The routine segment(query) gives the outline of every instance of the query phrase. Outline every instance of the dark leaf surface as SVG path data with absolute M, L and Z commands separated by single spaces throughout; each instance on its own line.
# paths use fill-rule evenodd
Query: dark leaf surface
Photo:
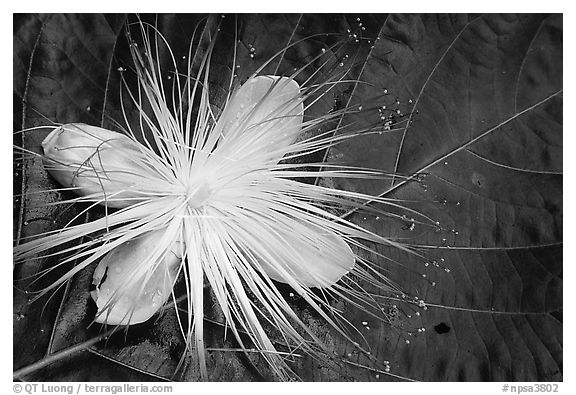
M 351 103 L 369 107 L 379 97 L 407 114 L 395 132 L 360 137 L 337 147 L 330 156 L 354 165 L 377 168 L 402 175 L 420 174 L 409 182 L 402 178 L 341 185 L 344 187 L 396 199 L 438 221 L 439 228 L 410 223 L 410 217 L 388 220 L 361 213 L 350 213 L 351 220 L 386 236 L 399 238 L 418 249 L 426 260 L 392 249 L 379 250 L 399 263 L 380 262 L 389 270 L 389 277 L 411 296 L 425 301 L 426 309 L 402 299 L 391 303 L 392 325 L 381 323 L 343 304 L 346 316 L 357 325 L 372 348 L 372 360 L 361 355 L 305 308 L 294 302 L 299 314 L 332 349 L 340 363 L 302 358 L 294 367 L 304 380 L 394 380 L 404 378 L 428 381 L 451 380 L 562 381 L 562 15 L 468 15 L 360 15 L 365 30 L 360 29 L 355 15 L 249 15 L 224 19 L 212 62 L 212 96 L 217 107 L 222 101 L 231 73 L 236 72 L 240 81 L 289 43 L 318 33 L 363 34 L 364 42 L 351 51 L 350 76 L 368 84 L 353 84 L 345 97 Z M 113 128 L 113 120 L 121 121 L 118 67 L 129 68 L 124 16 L 92 15 L 16 15 L 14 22 L 14 130 L 57 122 L 81 122 Z M 178 375 L 173 376 L 184 347 L 173 310 L 168 310 L 154 322 L 139 325 L 74 353 L 62 353 L 63 357 L 25 377 L 38 380 L 199 380 L 195 358 L 187 359 Z M 54 262 L 31 262 L 15 267 L 14 313 L 14 368 L 22 368 L 100 335 L 104 329 L 89 325 L 95 311 L 87 293 L 92 271 L 84 271 L 52 297 L 29 304 L 28 277 Z M 76 215 L 73 210 L 48 208 L 42 203 L 60 200 L 58 192 L 31 194 L 54 186 L 38 160 L 24 160 L 21 183 L 14 183 L 28 197 L 15 201 L 15 239 L 61 226 Z M 221 341 L 225 330 L 206 290 L 208 348 L 211 380 L 272 380 L 271 373 L 258 355 L 238 353 L 235 341 Z M 221 18 L 177 15 L 150 18 L 165 35 L 178 59 L 186 55 L 195 26 L 211 31 Z M 322 48 L 329 48 L 335 37 L 322 35 L 286 51 L 280 66 L 272 62 L 266 70 L 288 73 L 310 61 Z M 38 153 L 43 133 L 35 131 L 15 135 L 15 142 Z M 236 46 L 239 69 L 234 71 L 230 63 Z M 382 370 L 388 360 L 393 377 Z M 196 45 L 201 56 L 206 43 Z M 166 65 L 169 54 L 161 54 Z M 252 59 L 250 47 L 257 48 Z

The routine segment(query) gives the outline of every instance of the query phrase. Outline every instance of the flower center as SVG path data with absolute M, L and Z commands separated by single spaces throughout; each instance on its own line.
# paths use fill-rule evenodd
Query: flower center
M 187 190 L 187 202 L 188 206 L 195 209 L 200 207 L 204 205 L 211 195 L 212 191 L 206 181 L 202 181 L 197 183 L 193 183 Z

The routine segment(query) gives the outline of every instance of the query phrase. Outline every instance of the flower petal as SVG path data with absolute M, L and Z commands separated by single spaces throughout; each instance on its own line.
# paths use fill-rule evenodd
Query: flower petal
M 337 234 L 324 230 L 318 226 L 309 224 L 302 224 L 309 230 L 304 232 L 283 234 L 284 242 L 279 244 L 275 251 L 269 251 L 275 255 L 274 259 L 258 259 L 263 271 L 272 279 L 280 282 L 287 283 L 287 275 L 295 279 L 302 285 L 309 287 L 326 288 L 332 286 L 354 268 L 355 260 L 355 255 L 343 238 Z
M 149 155 L 146 155 L 140 145 L 125 135 L 101 128 L 83 124 L 66 124 L 52 131 L 44 140 L 42 144 L 47 169 L 57 181 L 66 187 L 75 188 L 75 192 L 84 196 L 89 196 L 91 201 L 97 201 L 110 207 L 119 208 L 127 207 L 149 196 L 150 192 L 159 191 L 158 185 L 162 183 L 163 176 L 158 172 L 156 163 L 151 164 Z
M 304 106 L 299 85 L 292 78 L 273 76 L 257 76 L 244 83 L 233 95 L 227 104 L 220 118 L 214 131 L 222 135 L 217 152 L 230 159 L 237 160 L 245 158 L 277 162 L 282 159 L 288 148 L 296 139 L 301 132 L 303 120 Z
M 112 249 L 100 262 L 93 275 L 93 284 L 96 288 L 90 293 L 98 308 L 95 322 L 111 325 L 130 325 L 144 322 L 153 316 L 165 303 L 171 294 L 181 260 L 181 244 L 177 242 L 172 244 L 170 250 L 158 251 L 157 243 L 161 242 L 161 231 L 152 231 Z

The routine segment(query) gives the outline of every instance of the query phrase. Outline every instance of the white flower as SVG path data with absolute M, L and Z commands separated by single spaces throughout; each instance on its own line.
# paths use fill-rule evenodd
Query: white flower
M 298 317 L 276 287 L 274 281 L 286 283 L 320 316 L 344 336 L 349 337 L 343 328 L 347 320 L 323 298 L 313 292 L 313 288 L 323 288 L 323 295 L 336 295 L 358 306 L 372 306 L 377 315 L 381 310 L 373 296 L 363 291 L 352 279 L 350 285 L 338 281 L 350 273 L 385 289 L 391 289 L 383 275 L 353 252 L 351 246 L 373 252 L 362 241 L 402 247 L 398 244 L 338 217 L 328 208 L 333 206 L 358 207 L 367 200 L 387 204 L 385 199 L 298 181 L 303 178 L 367 178 L 383 176 L 373 170 L 338 167 L 323 163 L 293 163 L 286 159 L 304 158 L 307 154 L 327 149 L 339 142 L 364 132 L 309 134 L 324 122 L 334 120 L 343 113 L 335 112 L 313 120 L 304 121 L 306 99 L 322 97 L 334 86 L 332 82 L 302 89 L 292 77 L 254 75 L 231 94 L 218 117 L 208 101 L 208 71 L 202 66 L 196 78 L 185 77 L 184 89 L 178 84 L 179 105 L 170 108 L 156 69 L 145 66 L 154 64 L 149 42 L 144 58 L 135 46 L 131 46 L 142 97 L 148 100 L 152 113 L 146 114 L 142 103 L 133 98 L 141 115 L 140 124 L 150 130 L 153 140 L 137 140 L 128 124 L 127 135 L 79 123 L 56 127 L 42 143 L 49 172 L 64 186 L 81 196 L 73 201 L 86 201 L 120 209 L 107 211 L 105 217 L 50 233 L 15 247 L 15 259 L 24 259 L 88 235 L 99 235 L 63 252 L 69 254 L 60 263 L 80 262 L 45 291 L 54 289 L 91 264 L 100 261 L 94 274 L 92 296 L 98 307 L 96 322 L 114 325 L 129 325 L 149 320 L 170 297 L 174 283 L 179 277 L 185 286 L 187 317 L 179 316 L 187 344 L 198 353 L 202 375 L 207 378 L 203 332 L 205 283 L 209 284 L 227 325 L 244 348 L 239 331 L 245 332 L 280 378 L 290 378 L 290 370 L 270 339 L 262 323 L 266 321 L 280 331 L 290 346 L 312 354 L 323 348 L 322 343 Z M 193 115 L 192 108 L 183 108 L 182 101 L 199 104 Z M 319 169 L 310 173 L 306 166 Z

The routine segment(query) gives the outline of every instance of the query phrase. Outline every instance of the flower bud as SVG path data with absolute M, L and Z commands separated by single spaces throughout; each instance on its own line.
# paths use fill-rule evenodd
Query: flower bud
M 67 124 L 54 129 L 42 142 L 46 168 L 59 183 L 66 187 L 73 188 L 76 193 L 85 197 L 87 201 L 96 201 L 109 207 L 118 208 L 127 207 L 150 196 L 162 182 L 163 178 L 150 161 L 150 155 L 146 154 L 144 147 L 123 134 L 97 127 L 81 124 Z

